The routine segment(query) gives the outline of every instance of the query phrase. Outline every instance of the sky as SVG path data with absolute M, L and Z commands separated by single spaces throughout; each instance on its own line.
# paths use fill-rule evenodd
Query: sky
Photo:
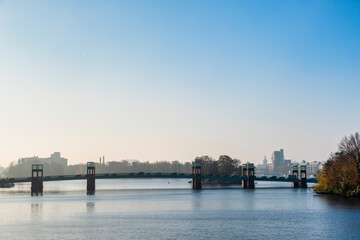
M 284 148 L 286 158 L 295 161 L 325 161 L 331 152 L 335 152 L 342 137 L 360 131 L 360 1 L 214 1 L 210 0 L 138 1 L 0 1 L 0 165 L 5 166 L 19 158 L 33 156 L 46 157 L 55 152 L 60 152 L 71 164 L 95 161 L 104 155 L 107 161 L 127 159 L 137 159 L 141 161 L 192 161 L 196 156 L 209 155 L 215 158 L 225 154 L 242 161 L 260 163 L 266 154 L 269 160 L 273 151 Z

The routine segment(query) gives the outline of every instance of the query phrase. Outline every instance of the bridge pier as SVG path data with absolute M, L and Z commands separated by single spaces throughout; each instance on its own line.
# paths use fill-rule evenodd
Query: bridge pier
M 296 178 L 296 182 L 292 182 L 291 185 L 292 188 L 298 188 L 299 186 L 299 178 L 298 167 L 299 166 L 296 165 L 292 166 L 292 176 L 293 174 Z
M 300 187 L 303 188 L 307 188 L 307 177 L 306 170 L 307 166 L 305 165 L 301 165 L 300 168 Z
M 200 190 L 201 188 L 201 162 L 199 161 L 195 161 L 193 162 L 192 163 L 192 172 L 193 176 L 192 181 L 192 189 L 196 190 Z
M 87 195 L 91 195 L 95 194 L 95 163 L 93 162 L 87 162 Z
M 243 164 L 242 169 L 243 167 L 243 176 L 246 176 L 246 180 L 242 180 L 242 188 L 246 188 L 253 189 L 255 188 L 255 168 L 253 163 L 245 163 L 247 164 Z
M 41 164 L 33 164 L 32 166 L 31 185 L 31 196 L 34 196 L 43 195 L 43 165 Z

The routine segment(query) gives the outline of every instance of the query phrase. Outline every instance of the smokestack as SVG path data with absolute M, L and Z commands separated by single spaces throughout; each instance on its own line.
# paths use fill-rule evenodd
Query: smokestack
M 101 156 L 100 158 L 100 162 L 99 162 L 101 165 Z
M 103 165 L 105 165 L 105 156 L 103 156 Z

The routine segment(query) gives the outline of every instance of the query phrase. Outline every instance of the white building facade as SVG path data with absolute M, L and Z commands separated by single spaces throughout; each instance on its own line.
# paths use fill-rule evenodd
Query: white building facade
M 60 152 L 54 152 L 50 157 L 46 158 L 40 158 L 36 156 L 32 157 L 25 158 L 21 158 L 20 160 L 22 164 L 30 163 L 34 163 L 47 164 L 56 164 L 60 165 L 65 168 L 67 167 L 68 161 L 66 158 L 61 157 L 61 156 Z

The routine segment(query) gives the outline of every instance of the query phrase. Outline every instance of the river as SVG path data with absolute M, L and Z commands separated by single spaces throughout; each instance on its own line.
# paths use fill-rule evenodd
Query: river
M 186 179 L 152 179 L 148 180 L 136 179 L 115 179 L 107 180 L 96 180 L 96 195 L 86 195 L 86 181 L 82 180 L 72 181 L 44 182 L 44 195 L 39 197 L 30 197 L 30 183 L 17 184 L 13 189 L 0 189 L 0 239 L 360 239 L 360 199 L 316 195 L 310 189 L 290 189 L 288 183 L 258 183 L 255 190 L 242 189 L 237 186 L 227 187 L 215 186 L 194 192 Z

